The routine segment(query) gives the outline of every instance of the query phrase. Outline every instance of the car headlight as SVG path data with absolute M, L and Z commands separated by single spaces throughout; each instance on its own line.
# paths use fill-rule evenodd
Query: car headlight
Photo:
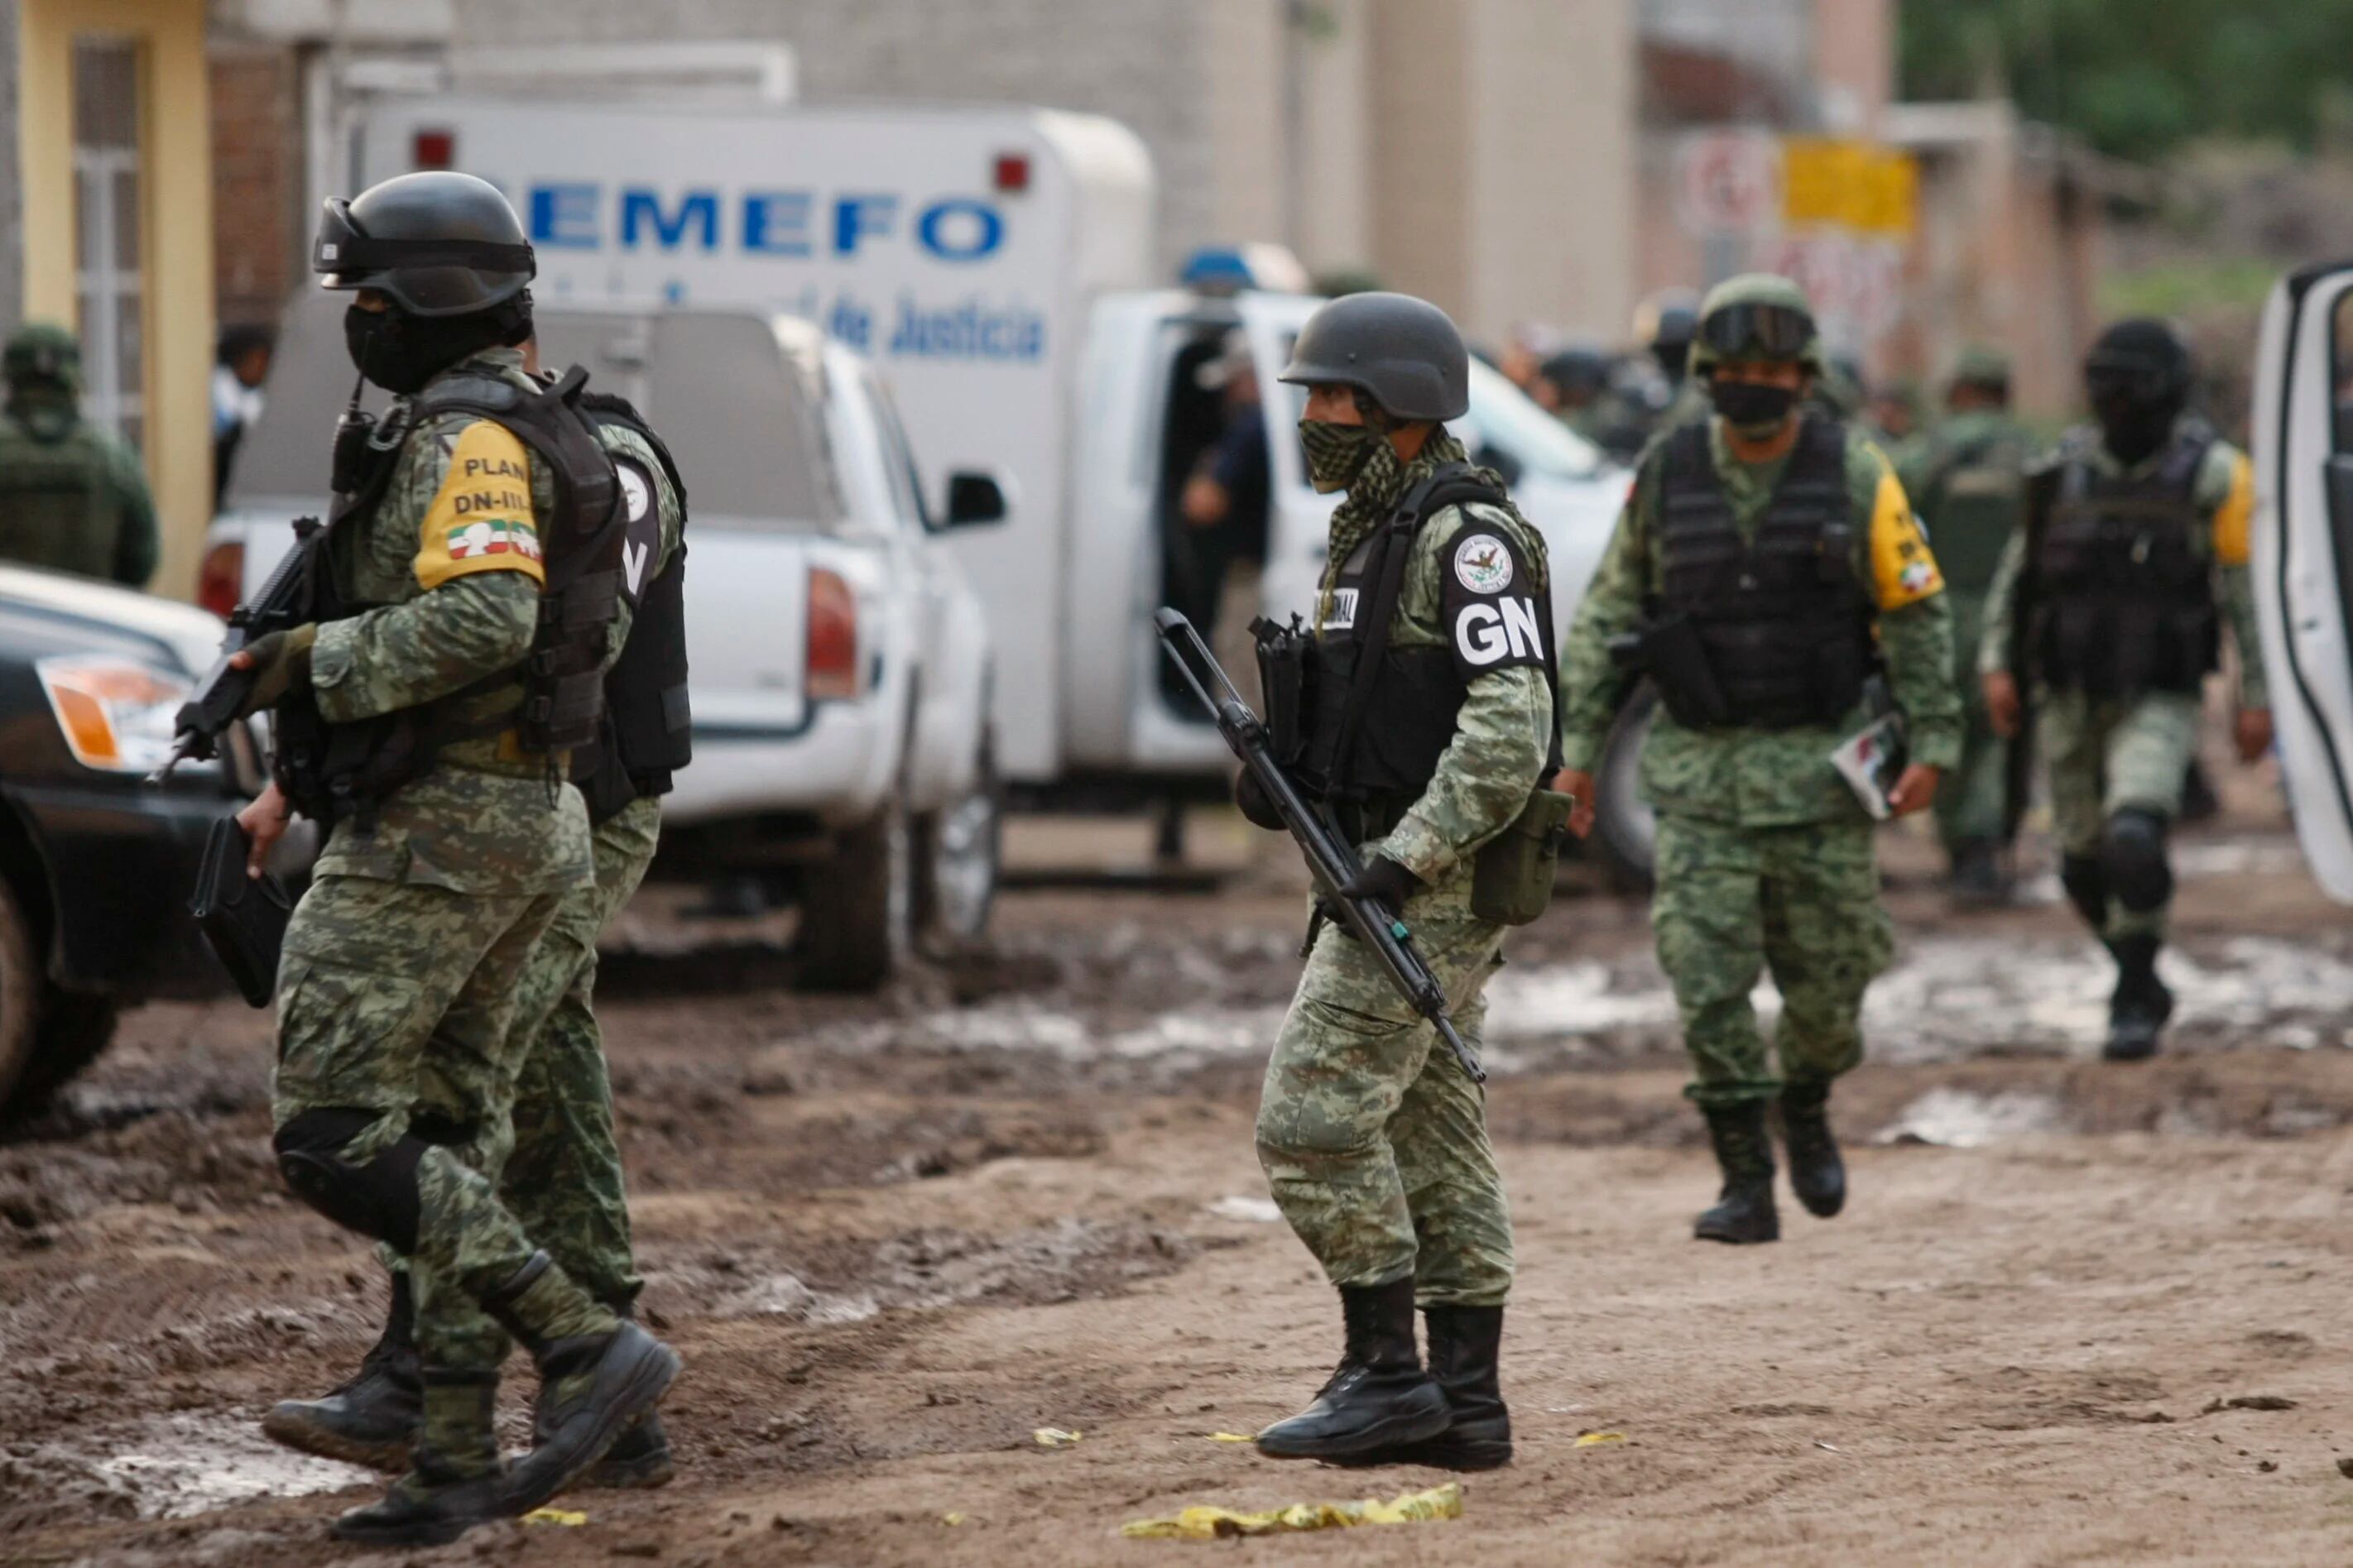
M 111 773 L 148 773 L 168 761 L 175 736 L 174 715 L 191 693 L 189 679 L 130 659 L 107 656 L 62 655 L 37 659 L 35 667 L 60 731 L 75 760 L 87 768 Z

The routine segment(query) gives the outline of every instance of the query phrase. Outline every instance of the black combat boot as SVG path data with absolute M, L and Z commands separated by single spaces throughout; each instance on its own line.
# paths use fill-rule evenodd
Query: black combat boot
M 1343 1361 L 1306 1410 L 1264 1429 L 1257 1437 L 1260 1453 L 1271 1458 L 1334 1459 L 1430 1438 L 1446 1430 L 1451 1419 L 1446 1394 L 1422 1367 L 1415 1342 L 1413 1279 L 1409 1276 L 1381 1286 L 1339 1289 L 1346 1333 Z
M 417 1546 L 448 1543 L 475 1525 L 527 1511 L 514 1504 L 500 1458 L 492 1426 L 498 1382 L 496 1373 L 426 1368 L 422 1372 L 424 1414 L 410 1468 L 378 1502 L 343 1513 L 330 1529 L 336 1539 L 374 1545 Z
M 577 1292 L 541 1252 L 506 1282 L 482 1298 L 483 1309 L 531 1353 L 542 1377 L 533 1448 L 509 1468 L 509 1496 L 520 1513 L 539 1507 L 578 1479 L 616 1445 L 623 1432 L 652 1412 L 681 1368 L 677 1354 L 628 1320 L 606 1332 L 548 1337 L 536 1329 L 554 1305 L 550 1279 L 563 1282 L 558 1289 Z
M 1966 838 L 1954 843 L 1947 889 L 1953 903 L 1963 908 L 1989 909 L 2006 906 L 2011 895 L 2010 879 L 2007 873 L 1998 842 L 1989 838 Z
M 2105 1060 L 2131 1061 L 2147 1059 L 2156 1054 L 2161 1031 L 2170 1016 L 2174 1000 L 2171 993 L 2157 974 L 2155 964 L 2162 942 L 2153 934 L 2119 938 L 2107 944 L 2118 965 L 2118 977 L 2111 1003 L 2109 1032 L 2102 1051 Z
M 649 1411 L 640 1420 L 622 1432 L 604 1456 L 580 1479 L 585 1486 L 617 1489 L 649 1489 L 665 1486 L 675 1475 L 671 1451 L 658 1411 Z M 533 1411 L 533 1445 L 544 1445 L 554 1434 L 555 1416 L 544 1383 Z M 628 1306 L 615 1306 L 616 1316 L 627 1321 L 632 1316 Z
M 1777 1242 L 1779 1232 L 1773 1189 L 1775 1169 L 1763 1100 L 1752 1100 L 1735 1105 L 1706 1108 L 1704 1111 L 1714 1148 L 1724 1179 L 1718 1203 L 1696 1218 L 1694 1238 L 1735 1244 Z
M 1846 1183 L 1843 1162 L 1826 1115 L 1831 1080 L 1825 1078 L 1793 1079 L 1785 1084 L 1779 1104 L 1792 1189 L 1807 1211 L 1826 1219 L 1840 1213 L 1845 1201 Z
M 1335 1461 L 1345 1467 L 1411 1463 L 1464 1472 L 1492 1469 L 1509 1464 L 1514 1454 L 1508 1409 L 1500 1393 L 1497 1365 L 1504 1310 L 1500 1307 L 1473 1307 L 1437 1304 L 1425 1309 L 1429 1370 L 1445 1394 L 1451 1425 L 1435 1436 L 1419 1441 L 1376 1449 Z
M 382 1336 L 364 1356 L 355 1375 L 319 1399 L 279 1401 L 262 1420 L 262 1431 L 275 1442 L 303 1452 L 395 1473 L 406 1469 L 423 1413 L 418 1352 L 412 1335 L 411 1299 L 406 1272 L 394 1274 L 390 1309 Z

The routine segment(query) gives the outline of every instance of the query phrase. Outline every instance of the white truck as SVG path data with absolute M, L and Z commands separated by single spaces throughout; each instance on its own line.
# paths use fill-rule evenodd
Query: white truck
M 597 300 L 786 311 L 871 357 L 894 392 L 932 493 L 955 470 L 1005 472 L 1013 506 L 1006 526 L 955 534 L 951 544 L 987 609 L 996 645 L 992 709 L 997 768 L 1024 802 L 1121 801 L 1217 784 L 1228 763 L 1214 730 L 1167 691 L 1151 627 L 1182 480 L 1217 399 L 1195 377 L 1235 327 L 1246 333 L 1267 399 L 1272 491 L 1262 610 L 1279 620 L 1310 604 L 1333 501 L 1307 487 L 1292 430 L 1297 404 L 1274 380 L 1300 325 L 1319 301 L 1301 294 L 1152 289 L 1155 195 L 1150 160 L 1134 134 L 1108 119 L 1020 107 L 685 109 L 442 95 L 368 100 L 350 117 L 349 190 L 419 167 L 459 167 L 499 184 L 522 214 L 539 258 L 534 291 L 543 310 Z M 1563 624 L 1581 595 L 1625 492 L 1626 476 L 1483 366 L 1473 364 L 1472 411 L 1459 433 L 1514 478 L 1516 499 L 1548 539 Z M 1638 871 L 1648 848 L 1647 819 L 1628 790 L 1604 800 L 1600 839 Z
M 686 595 L 695 758 L 664 805 L 667 870 L 705 875 L 739 903 L 799 903 L 803 977 L 809 984 L 864 990 L 880 983 L 917 936 L 971 937 L 984 926 L 996 879 L 998 800 L 988 695 L 996 672 L 983 609 L 946 542 L 947 531 L 1001 521 L 1005 500 L 993 475 L 959 472 L 930 504 L 889 394 L 869 362 L 801 319 L 736 309 L 652 309 L 587 302 L 543 305 L 535 318 L 544 363 L 586 365 L 593 385 L 630 398 L 672 446 L 691 495 Z M 220 614 L 257 588 L 290 544 L 291 517 L 322 510 L 322 459 L 353 379 L 339 325 L 344 300 L 316 292 L 289 311 L 263 419 L 247 437 L 227 509 L 213 525 L 201 597 Z

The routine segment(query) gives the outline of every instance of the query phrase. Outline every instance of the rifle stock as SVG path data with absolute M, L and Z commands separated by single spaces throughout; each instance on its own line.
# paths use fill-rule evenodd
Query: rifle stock
M 1356 852 L 1324 815 L 1304 798 L 1272 755 L 1264 724 L 1241 697 L 1188 618 L 1172 608 L 1162 608 L 1155 616 L 1158 637 L 1187 683 L 1211 714 L 1229 748 L 1254 779 L 1303 852 L 1324 908 L 1375 955 L 1398 993 L 1437 1032 L 1475 1084 L 1486 1082 L 1486 1072 L 1451 1022 L 1442 987 L 1414 945 L 1410 929 L 1382 901 L 1343 891 L 1363 868 Z M 1215 680 L 1216 694 L 1202 678 L 1203 671 Z

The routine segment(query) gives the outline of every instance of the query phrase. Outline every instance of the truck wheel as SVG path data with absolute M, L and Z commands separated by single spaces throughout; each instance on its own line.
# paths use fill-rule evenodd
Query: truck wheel
M 0 1122 L 39 1115 L 61 1089 L 98 1058 L 111 1042 L 118 1019 L 118 1008 L 112 997 L 66 992 L 51 988 L 32 1058 L 0 1110 Z
M 1651 726 L 1656 705 L 1655 695 L 1645 686 L 1625 707 L 1612 730 L 1596 771 L 1597 817 L 1590 841 L 1597 857 L 1620 889 L 1643 892 L 1652 888 L 1655 871 L 1655 816 L 1639 795 L 1637 778 L 1640 755 Z
M 917 819 L 914 845 L 914 926 L 921 937 L 949 944 L 976 941 L 986 928 L 997 882 L 1001 861 L 1002 814 L 1001 790 L 995 765 L 993 735 L 984 732 L 972 784 L 964 795 Z
M 832 858 L 810 872 L 803 902 L 801 984 L 809 990 L 871 993 L 885 983 L 911 947 L 913 904 L 913 834 L 903 802 L 896 797 L 871 820 L 841 835 Z
M 31 1103 L 36 1090 L 46 1100 L 39 1079 L 48 1075 L 35 1070 L 42 1053 L 42 1024 L 51 987 L 41 967 L 26 908 L 5 877 L 0 877 L 0 1121 L 14 1120 L 36 1108 Z M 52 1089 L 62 1077 L 47 1085 Z

